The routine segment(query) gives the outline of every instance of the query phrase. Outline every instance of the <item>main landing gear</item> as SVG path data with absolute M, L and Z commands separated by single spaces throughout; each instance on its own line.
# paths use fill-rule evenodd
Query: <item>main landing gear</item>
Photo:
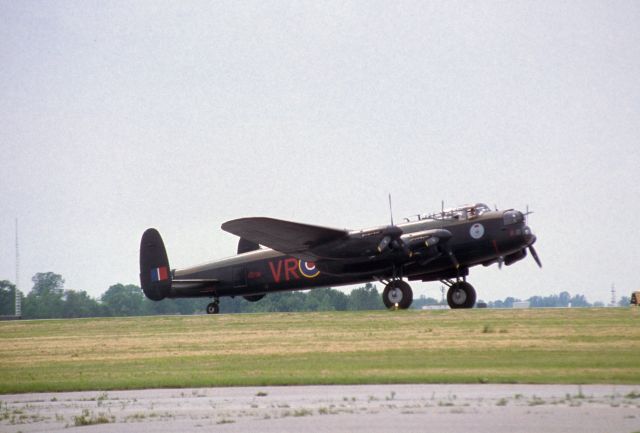
M 447 303 L 451 309 L 471 308 L 475 305 L 476 299 L 476 292 L 472 285 L 463 280 L 452 282 L 448 280 L 442 280 L 442 283 L 449 287 L 447 294 Z
M 390 309 L 394 308 L 403 309 L 409 308 L 412 302 L 413 298 L 412 290 L 409 284 L 400 279 L 394 279 L 387 283 L 386 284 L 382 296 L 385 306 Z
M 219 299 L 214 297 L 214 301 L 208 304 L 206 308 L 207 315 L 208 314 L 218 314 L 219 312 Z
M 408 309 L 412 303 L 413 297 L 412 289 L 409 284 L 400 279 L 395 279 L 386 283 L 382 296 L 384 304 L 388 309 Z M 451 309 L 455 309 L 472 308 L 476 302 L 476 292 L 473 286 L 467 282 L 463 280 L 452 281 L 448 280 L 441 280 L 448 287 L 447 298 L 447 303 Z

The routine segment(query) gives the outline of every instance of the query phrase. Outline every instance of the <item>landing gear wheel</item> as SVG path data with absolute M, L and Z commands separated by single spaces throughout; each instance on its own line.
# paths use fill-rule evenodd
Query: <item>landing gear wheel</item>
M 218 314 L 219 312 L 219 303 L 217 302 L 212 302 L 207 305 L 206 310 L 207 314 Z
M 410 307 L 413 299 L 413 295 L 412 290 L 409 284 L 401 280 L 393 280 L 386 285 L 382 296 L 384 304 L 387 308 L 391 309 L 396 307 L 400 309 L 406 309 Z
M 466 282 L 460 281 L 451 285 L 447 293 L 447 300 L 448 304 L 451 309 L 471 308 L 475 305 L 476 299 L 476 292 L 472 285 Z

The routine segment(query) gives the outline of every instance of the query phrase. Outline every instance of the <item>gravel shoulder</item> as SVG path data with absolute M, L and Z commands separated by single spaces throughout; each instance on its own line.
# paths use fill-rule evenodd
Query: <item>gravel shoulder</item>
M 421 432 L 427 430 L 447 433 L 476 431 L 497 432 L 544 432 L 548 433 L 572 431 L 591 432 L 640 432 L 640 386 L 628 385 L 385 385 L 204 388 L 74 392 L 0 395 L 0 431 L 9 433 L 52 432 L 65 432 L 79 428 L 85 433 L 153 431 L 157 433 L 180 431 L 210 431 L 233 432 L 250 431 L 273 432 L 297 432 L 306 429 L 316 432 Z

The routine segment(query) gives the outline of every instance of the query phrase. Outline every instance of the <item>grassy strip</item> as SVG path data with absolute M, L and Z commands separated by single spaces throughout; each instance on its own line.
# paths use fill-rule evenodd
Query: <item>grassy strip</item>
M 632 309 L 566 309 L 562 310 L 498 310 L 272 314 L 65 320 L 0 323 L 0 393 L 74 390 L 251 385 L 398 383 L 640 383 L 640 312 Z

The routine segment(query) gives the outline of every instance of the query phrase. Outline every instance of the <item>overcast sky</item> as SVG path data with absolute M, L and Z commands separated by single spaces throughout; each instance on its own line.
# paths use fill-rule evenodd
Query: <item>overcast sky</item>
M 457 2 L 453 1 L 272 2 L 0 1 L 0 279 L 15 280 L 15 218 L 20 224 L 20 288 L 28 293 L 34 273 L 52 271 L 64 276 L 67 289 L 84 290 L 97 297 L 114 283 L 138 283 L 139 238 L 147 227 L 157 227 L 164 237 L 172 267 L 183 267 L 234 254 L 238 238 L 219 229 L 222 222 L 244 216 L 266 216 L 349 229 L 388 223 L 387 193 L 392 193 L 395 218 L 439 209 L 441 199 L 449 206 L 482 201 L 502 209 L 532 207 L 529 223 L 538 237 L 536 247 L 545 267 L 540 271 L 530 257 L 507 268 L 472 268 L 469 279 L 484 300 L 568 291 L 608 303 L 613 282 L 620 297 L 640 288 L 640 1 Z M 415 283 L 416 295 L 439 296 L 440 283 Z

